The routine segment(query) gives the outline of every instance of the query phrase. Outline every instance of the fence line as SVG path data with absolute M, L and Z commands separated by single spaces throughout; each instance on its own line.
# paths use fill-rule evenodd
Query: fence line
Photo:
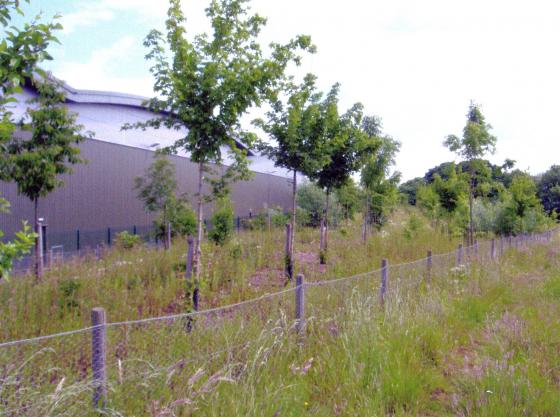
M 388 314 L 404 305 L 422 282 L 428 284 L 434 267 L 430 264 L 431 252 L 428 256 L 414 261 L 391 265 L 385 259 L 381 269 L 322 282 L 305 282 L 303 275 L 298 275 L 295 287 L 232 304 L 196 312 L 110 323 L 92 318 L 93 326 L 77 330 L 39 337 L 2 343 L 0 347 L 14 347 L 12 360 L 6 360 L 4 376 L 0 376 L 0 388 L 5 382 L 6 390 L 0 392 L 0 403 L 7 407 L 13 401 L 21 406 L 7 411 L 0 409 L 0 416 L 16 411 L 16 416 L 27 415 L 29 407 L 35 404 L 48 404 L 54 397 L 45 390 L 59 381 L 55 393 L 59 392 L 67 377 L 70 384 L 75 378 L 82 383 L 77 394 L 66 399 L 74 407 L 92 403 L 91 399 L 84 402 L 84 396 L 92 396 L 95 410 L 105 409 L 108 391 L 117 397 L 119 390 L 126 394 L 128 387 L 122 384 L 138 379 L 163 378 L 167 381 L 187 363 L 196 361 L 200 358 L 218 358 L 226 352 L 224 360 L 229 361 L 235 356 L 248 354 L 254 342 L 264 334 L 263 322 L 273 326 L 274 341 L 272 347 L 281 342 L 295 329 L 298 343 L 304 343 L 307 323 L 319 317 L 321 310 L 330 309 L 343 313 L 354 295 L 366 297 L 368 306 L 382 306 L 382 313 Z M 454 274 L 455 266 L 468 266 L 478 261 L 494 266 L 490 241 L 468 247 L 459 246 L 456 250 L 437 255 L 442 260 L 439 265 L 443 273 Z M 36 350 L 25 363 L 40 359 L 36 369 L 22 370 L 23 366 L 18 364 L 25 355 L 26 348 L 20 345 L 78 334 L 77 345 L 66 339 L 53 342 L 54 349 L 32 345 L 29 349 Z M 507 248 L 519 248 L 549 242 L 556 230 L 539 235 L 521 236 L 507 242 Z M 206 320 L 193 327 L 191 321 L 175 322 L 179 319 L 205 315 Z M 30 393 L 31 397 L 20 398 L 21 392 L 25 395 L 28 385 L 21 378 L 29 378 L 36 390 Z M 329 286 L 326 298 L 315 290 Z M 256 353 L 266 355 L 270 348 L 259 347 Z M 345 285 L 358 278 L 367 278 L 352 285 Z M 10 355 L 10 349 L 0 349 L 0 354 Z M 158 323 L 149 329 L 140 324 Z M 277 298 L 279 302 L 256 303 Z M 255 331 L 259 334 L 256 338 L 246 337 Z M 61 368 L 52 365 L 61 359 Z M 91 361 L 87 349 L 91 347 Z M 167 369 L 166 375 L 157 375 Z M 223 315 L 211 316 L 221 311 Z M 344 284 L 338 288 L 334 286 L 340 283 Z M 89 339 L 86 332 L 92 332 Z
M 102 326 L 109 327 L 126 326 L 161 321 L 166 321 L 205 315 L 222 311 L 231 310 L 243 306 L 279 296 L 287 293 L 296 291 L 296 287 L 295 287 L 273 293 L 265 294 L 259 297 L 228 305 L 204 310 L 165 316 L 118 322 L 108 323 Z M 0 343 L 0 348 L 11 346 L 15 346 L 60 337 L 83 333 L 96 329 L 97 326 L 91 326 L 80 329 L 32 338 Z M 381 272 L 385 267 L 376 269 L 355 275 L 330 280 L 314 282 L 307 282 L 303 284 L 304 287 L 311 286 L 325 286 L 366 277 Z M 427 258 L 425 257 L 417 260 L 393 265 L 387 265 L 385 268 L 391 269 L 423 263 L 426 263 Z M 432 255 L 432 258 L 439 258 L 452 255 L 456 255 L 458 250 L 462 251 L 463 259 L 465 256 L 465 252 L 466 247 L 459 245 L 459 249 L 445 253 Z M 559 229 L 554 229 L 537 236 L 543 235 L 549 237 Z M 473 248 L 477 245 L 472 245 L 467 248 Z M 512 243 L 510 247 L 514 247 Z M 519 235 L 520 237 L 525 235 Z

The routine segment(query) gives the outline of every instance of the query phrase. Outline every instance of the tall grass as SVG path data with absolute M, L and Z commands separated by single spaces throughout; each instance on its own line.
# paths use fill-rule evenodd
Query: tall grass
M 402 223 L 396 220 L 385 236 L 376 235 L 366 247 L 362 247 L 357 229 L 347 235 L 347 240 L 333 239 L 331 263 L 325 272 L 309 262 L 301 265 L 313 285 L 306 288 L 306 332 L 303 340 L 294 333 L 294 291 L 235 309 L 198 316 L 190 333 L 184 319 L 108 327 L 108 349 L 109 401 L 103 415 L 123 416 L 384 416 L 446 416 L 554 416 L 560 414 L 557 392 L 560 378 L 558 302 L 560 298 L 560 256 L 556 245 L 509 251 L 498 263 L 477 263 L 454 269 L 454 255 L 439 261 L 428 283 L 424 263 L 389 269 L 389 294 L 384 308 L 379 303 L 378 274 L 365 274 L 350 280 L 325 283 L 329 278 L 377 268 L 381 257 L 396 259 L 392 263 L 424 256 L 427 248 L 442 252 L 456 245 L 426 228 L 413 242 L 402 233 Z M 91 408 L 91 382 L 89 378 L 89 332 L 58 340 L 0 351 L 0 416 L 2 404 L 18 406 L 18 411 L 4 415 L 24 416 L 96 415 Z M 51 319 L 59 325 L 77 324 L 89 312 L 84 297 L 92 295 L 91 307 L 105 300 L 110 314 L 128 319 L 137 316 L 127 306 L 108 304 L 125 293 L 129 298 L 121 304 L 144 301 L 141 316 L 147 318 L 146 305 L 152 305 L 152 311 L 161 313 L 172 291 L 180 292 L 181 283 L 173 265 L 181 249 L 176 247 L 177 254 L 142 250 L 110 253 L 104 261 L 105 275 L 78 278 L 87 281 L 77 290 L 60 288 L 61 281 L 52 276 L 42 287 L 52 286 L 52 294 L 43 300 L 56 300 L 56 315 Z M 249 285 L 256 272 L 282 267 L 274 252 L 283 246 L 281 236 L 253 233 L 244 236 L 243 249 L 268 248 L 259 261 L 240 258 L 223 259 L 231 248 L 206 247 L 215 268 L 233 268 L 244 275 L 223 281 L 217 273 L 204 290 L 207 307 L 283 288 L 274 279 Z M 123 263 L 121 273 L 111 272 L 111 256 L 114 264 L 138 257 L 154 256 L 154 266 L 171 272 L 166 281 L 161 274 Z M 299 252 L 314 249 L 314 231 L 300 232 Z M 128 288 L 125 280 L 110 284 L 124 275 L 123 271 L 130 271 L 126 278 L 139 277 L 138 287 Z M 62 294 L 76 302 L 61 307 L 56 297 Z M 354 258 L 358 264 L 344 266 Z M 39 291 L 29 286 L 29 294 Z

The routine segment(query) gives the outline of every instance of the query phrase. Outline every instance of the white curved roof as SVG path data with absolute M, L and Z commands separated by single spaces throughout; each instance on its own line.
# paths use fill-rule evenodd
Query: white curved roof
M 53 77 L 61 85 L 66 95 L 67 105 L 70 111 L 77 114 L 77 122 L 84 126 L 84 131 L 90 131 L 94 133 L 94 139 L 129 146 L 153 150 L 169 146 L 186 135 L 186 129 L 175 130 L 171 129 L 146 129 L 122 130 L 122 126 L 127 123 L 144 122 L 155 116 L 143 105 L 149 99 L 145 97 L 124 93 L 76 89 Z M 281 168 L 274 167 L 273 162 L 264 156 L 249 152 L 249 159 L 251 163 L 251 169 L 256 172 L 267 173 L 284 177 L 290 176 L 289 172 Z M 23 93 L 15 95 L 19 102 L 10 106 L 16 120 L 25 116 L 27 106 L 26 102 L 38 94 L 29 83 L 24 89 Z M 243 143 L 237 142 L 239 147 L 247 149 Z M 187 156 L 186 152 L 178 152 L 182 156 Z M 225 156 L 227 149 L 223 149 Z M 223 161 L 227 165 L 229 160 Z

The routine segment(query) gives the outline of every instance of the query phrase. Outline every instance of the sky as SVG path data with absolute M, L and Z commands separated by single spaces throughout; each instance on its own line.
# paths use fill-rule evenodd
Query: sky
M 318 86 L 325 92 L 336 82 L 341 82 L 341 106 L 343 110 L 358 102 L 364 103 L 366 112 L 382 117 L 384 131 L 402 143 L 396 166 L 405 180 L 422 175 L 434 165 L 457 158 L 441 145 L 448 134 L 461 135 L 470 101 L 478 102 L 497 139 L 497 152 L 488 159 L 500 164 L 507 158 L 517 160 L 517 168 L 535 174 L 545 172 L 552 164 L 560 164 L 560 133 L 556 126 L 560 93 L 560 55 L 557 51 L 560 37 L 560 3 L 553 0 L 365 0 L 253 0 L 251 4 L 254 11 L 268 18 L 268 23 L 262 34 L 263 45 L 273 41 L 286 41 L 297 34 L 310 34 L 319 52 L 305 58 L 302 67 L 294 70 L 295 75 L 313 71 L 319 78 Z M 59 12 L 64 29 L 57 35 L 62 45 L 51 48 L 54 60 L 45 67 L 75 88 L 114 91 L 151 96 L 153 82 L 142 41 L 152 28 L 163 29 L 168 0 L 31 0 L 31 4 L 24 7 L 28 17 L 41 10 L 46 18 Z M 193 35 L 209 29 L 203 13 L 208 1 L 183 0 L 189 34 Z

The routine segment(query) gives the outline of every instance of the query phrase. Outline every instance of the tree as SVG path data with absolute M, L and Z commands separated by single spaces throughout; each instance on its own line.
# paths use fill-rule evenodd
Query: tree
M 338 200 L 343 209 L 343 215 L 345 220 L 354 219 L 355 213 L 360 209 L 362 200 L 361 189 L 357 185 L 353 179 L 351 178 L 348 182 L 341 187 L 335 190 L 335 192 Z
M 543 174 L 538 183 L 538 195 L 547 213 L 552 214 L 553 212 L 560 213 L 560 165 L 553 165 L 548 171 Z
M 171 213 L 177 203 L 176 190 L 176 176 L 175 167 L 169 160 L 165 154 L 157 151 L 154 155 L 154 161 L 146 171 L 144 177 L 136 177 L 134 180 L 135 188 L 138 192 L 138 197 L 144 204 L 146 211 L 160 213 L 161 219 L 161 226 L 163 226 L 164 234 L 163 239 L 166 249 L 170 248 L 165 232 L 168 228 L 172 217 Z
M 143 44 L 150 50 L 146 58 L 154 63 L 150 69 L 154 77 L 154 91 L 158 96 L 148 101 L 147 107 L 157 115 L 147 122 L 124 126 L 124 128 L 168 128 L 187 133 L 170 147 L 174 151 L 181 149 L 188 153 L 192 162 L 198 163 L 197 218 L 197 232 L 193 265 L 195 280 L 199 279 L 201 267 L 201 243 L 203 235 L 203 203 L 210 200 L 213 196 L 203 194 L 203 179 L 210 163 L 222 164 L 224 149 L 234 161 L 226 170 L 224 176 L 213 183 L 216 196 L 223 196 L 223 190 L 229 182 L 249 178 L 250 174 L 247 165 L 246 152 L 238 147 L 237 139 L 250 145 L 253 137 L 240 127 L 240 117 L 254 105 L 259 105 L 263 99 L 271 96 L 284 76 L 286 66 L 291 62 L 300 63 L 296 49 L 312 50 L 310 37 L 300 36 L 285 45 L 274 43 L 270 45 L 270 55 L 265 57 L 258 42 L 258 35 L 267 21 L 259 15 L 250 15 L 246 5 L 249 0 L 213 0 L 205 11 L 212 28 L 212 35 L 200 34 L 189 40 L 185 26 L 186 20 L 181 10 L 180 0 L 170 0 L 165 35 L 157 30 L 150 31 Z
M 16 100 L 11 96 L 17 92 L 21 92 L 21 85 L 36 72 L 40 72 L 36 65 L 42 61 L 52 59 L 46 50 L 50 42 L 57 42 L 54 32 L 62 27 L 57 23 L 40 23 L 40 16 L 36 17 L 32 23 L 27 23 L 21 28 L 10 26 L 13 13 L 24 14 L 19 8 L 20 0 L 0 0 L 0 28 L 4 36 L 0 41 L 0 180 L 9 180 L 7 170 L 6 143 L 11 140 L 15 127 L 11 112 L 7 110 L 6 105 Z M 15 260 L 22 257 L 32 246 L 32 242 L 36 235 L 30 231 L 29 226 L 24 223 L 23 231 L 16 233 L 16 239 L 10 242 L 0 242 L 0 278 L 7 277 Z M 0 211 L 7 212 L 10 204 L 4 199 L 0 197 Z M 4 235 L 0 229 L 0 238 Z
M 39 95 L 28 103 L 32 106 L 27 111 L 28 121 L 22 121 L 21 126 L 23 133 L 30 132 L 29 139 L 13 137 L 6 145 L 6 164 L 7 178 L 15 182 L 19 193 L 29 198 L 34 204 L 34 223 L 37 227 L 39 218 L 38 209 L 39 198 L 44 197 L 65 183 L 58 176 L 73 172 L 69 165 L 85 162 L 79 158 L 80 149 L 75 146 L 87 137 L 82 133 L 83 127 L 76 123 L 76 115 L 70 113 L 64 105 L 65 95 L 54 81 L 45 79 L 41 81 L 34 81 Z M 35 246 L 36 254 L 36 273 L 37 279 L 42 279 L 42 271 L 40 263 L 39 242 L 37 237 Z
M 370 155 L 361 172 L 361 183 L 365 191 L 366 197 L 366 205 L 364 215 L 364 231 L 363 238 L 365 243 L 367 227 L 369 220 L 378 225 L 383 224 L 388 212 L 397 201 L 398 195 L 398 184 L 400 180 L 400 172 L 391 173 L 391 169 L 395 162 L 396 155 L 400 149 L 400 143 L 388 136 L 379 137 L 380 143 L 379 148 L 375 154 Z M 369 127 L 364 126 L 364 130 Z
M 418 177 L 403 183 L 399 187 L 399 191 L 406 196 L 406 199 L 409 205 L 415 206 L 417 201 L 417 194 L 420 187 L 426 185 L 424 178 Z
M 25 23 L 23 28 L 9 26 L 14 13 L 24 15 L 19 6 L 20 0 L 0 0 L 0 26 L 3 30 L 4 38 L 0 42 L 0 152 L 5 141 L 10 139 L 15 129 L 14 123 L 11 119 L 11 113 L 6 109 L 5 105 L 16 100 L 11 96 L 15 93 L 21 92 L 21 85 L 35 74 L 46 75 L 37 66 L 41 61 L 53 59 L 47 51 L 48 45 L 59 40 L 53 35 L 56 30 L 63 29 L 59 23 L 41 23 L 39 15 L 30 23 Z
M 509 190 L 509 195 L 505 205 L 498 217 L 497 224 L 497 232 L 503 234 L 514 234 L 537 231 L 543 226 L 547 225 L 550 220 L 546 218 L 542 205 L 536 194 L 537 190 L 534 180 L 528 174 L 524 173 L 513 177 Z
M 308 177 L 323 168 L 329 161 L 329 156 L 324 150 L 325 129 L 324 112 L 325 103 L 321 103 L 322 95 L 316 91 L 315 85 L 316 77 L 308 73 L 300 85 L 290 84 L 285 87 L 287 96 L 285 103 L 279 97 L 272 101 L 272 109 L 266 114 L 267 120 L 257 119 L 253 123 L 262 129 L 276 143 L 261 142 L 260 147 L 264 154 L 271 158 L 277 167 L 281 167 L 293 171 L 291 227 L 291 241 L 286 259 L 286 273 L 289 281 L 293 278 L 294 270 L 293 262 L 297 204 L 297 176 L 298 172 Z
M 325 212 L 323 218 L 325 226 L 325 235 L 323 251 L 325 257 L 328 246 L 328 228 L 329 198 L 333 190 L 339 189 L 349 181 L 352 174 L 361 169 L 367 157 L 375 153 L 380 146 L 380 141 L 376 136 L 366 133 L 371 128 L 361 129 L 363 123 L 370 123 L 377 119 L 370 118 L 363 120 L 363 106 L 358 102 L 341 117 L 338 114 L 338 97 L 339 87 L 337 83 L 332 89 L 325 102 L 323 111 L 325 115 L 325 138 L 323 147 L 324 151 L 329 157 L 329 162 L 318 171 L 312 173 L 310 178 L 317 182 L 318 186 L 324 189 L 326 193 L 326 199 Z
M 479 106 L 471 102 L 467 116 L 467 122 L 463 130 L 463 134 L 461 138 L 454 135 L 450 135 L 444 140 L 444 145 L 468 162 L 470 178 L 469 185 L 469 216 L 468 245 L 474 244 L 473 200 L 475 196 L 476 178 L 476 171 L 482 164 L 481 159 L 487 152 L 494 153 L 497 138 L 489 133 L 492 128 L 490 124 L 486 123 Z

